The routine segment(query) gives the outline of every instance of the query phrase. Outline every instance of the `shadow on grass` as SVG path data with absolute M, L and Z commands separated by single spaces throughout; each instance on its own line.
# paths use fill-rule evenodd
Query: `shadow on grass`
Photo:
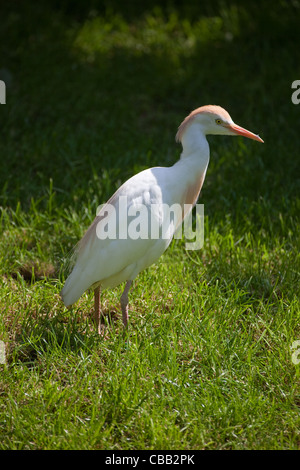
M 49 179 L 53 178 L 58 204 L 78 206 L 96 198 L 98 204 L 106 200 L 121 182 L 144 167 L 159 164 L 172 164 L 176 159 L 176 147 L 170 148 L 178 124 L 193 107 L 213 101 L 220 103 L 250 127 L 260 127 L 266 134 L 275 132 L 267 118 L 281 103 L 280 120 L 294 120 L 296 110 L 282 100 L 290 100 L 290 90 L 282 97 L 283 78 L 269 84 L 285 63 L 286 76 L 283 81 L 295 80 L 295 57 L 286 50 L 294 43 L 296 33 L 294 9 L 279 7 L 270 12 L 266 2 L 261 2 L 259 12 L 254 8 L 245 9 L 245 5 L 226 10 L 221 2 L 201 10 L 190 6 L 176 8 L 156 11 L 156 15 L 162 18 L 152 26 L 165 32 L 164 21 L 171 30 L 167 42 L 139 49 L 141 39 L 135 41 L 134 28 L 141 28 L 139 21 L 145 17 L 142 8 L 127 10 L 116 4 L 111 5 L 127 19 L 114 23 L 114 13 L 106 15 L 107 38 L 112 27 L 116 34 L 126 27 L 132 43 L 130 47 L 119 42 L 113 43 L 102 50 L 99 44 L 88 43 L 85 50 L 84 35 L 78 50 L 78 37 L 87 23 L 92 30 L 94 19 L 105 11 L 105 2 L 72 3 L 65 1 L 60 8 L 57 3 L 44 1 L 37 5 L 31 2 L 3 6 L 5 20 L 2 26 L 2 44 L 6 45 L 2 72 L 8 77 L 7 102 L 3 116 L 4 137 L 0 149 L 9 157 L 4 160 L 1 173 L 2 197 L 5 203 L 13 206 L 20 200 L 26 209 L 31 198 L 40 198 L 49 186 Z M 265 187 L 264 173 L 268 172 L 268 183 L 279 166 L 273 162 L 269 145 L 269 151 L 261 150 L 263 169 L 255 162 L 247 169 L 256 175 L 249 188 L 249 177 L 234 163 L 235 155 L 227 152 L 230 162 L 225 164 L 224 171 L 242 180 L 247 194 L 253 197 L 256 191 L 261 193 Z M 282 195 L 289 189 L 295 167 L 291 161 L 291 172 L 286 172 L 284 181 L 276 182 Z M 187 53 L 188 40 L 183 38 L 183 46 L 175 41 L 179 34 L 190 36 L 193 43 Z M 172 25 L 168 15 L 177 11 L 177 25 Z M 193 21 L 202 21 L 198 29 L 193 29 Z M 232 193 L 229 197 L 233 203 L 238 196 Z M 219 176 L 211 174 L 212 183 Z M 220 144 L 215 143 L 216 155 Z M 175 52 L 170 54 L 172 42 Z M 213 196 L 208 186 L 207 194 Z
M 20 331 L 16 334 L 14 339 L 9 348 L 8 363 L 21 363 L 30 367 L 34 367 L 38 365 L 40 361 L 49 356 L 59 355 L 63 356 L 67 353 L 71 353 L 82 358 L 93 354 L 99 345 L 110 335 L 114 332 L 122 338 L 122 334 L 117 331 L 119 323 L 121 322 L 119 313 L 114 309 L 103 309 L 102 328 L 102 335 L 97 334 L 93 321 L 93 312 L 90 312 L 90 318 L 81 318 L 72 311 L 66 316 L 59 314 L 52 317 L 30 317 L 29 315 L 20 327 Z

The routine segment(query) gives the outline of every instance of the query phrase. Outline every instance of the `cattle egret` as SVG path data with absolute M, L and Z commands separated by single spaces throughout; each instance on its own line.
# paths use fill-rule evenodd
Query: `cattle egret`
M 128 295 L 132 282 L 140 272 L 158 260 L 170 243 L 176 229 L 186 215 L 185 204 L 191 209 L 196 203 L 203 184 L 209 160 L 209 147 L 206 136 L 211 134 L 235 136 L 240 135 L 260 142 L 264 142 L 259 136 L 235 124 L 228 113 L 222 107 L 214 105 L 206 105 L 193 110 L 179 126 L 175 141 L 182 143 L 182 152 L 179 160 L 172 167 L 155 167 L 142 171 L 129 179 L 122 185 L 102 208 L 75 249 L 76 261 L 73 269 L 66 281 L 61 293 L 64 304 L 71 307 L 89 287 L 94 290 L 95 302 L 94 320 L 99 334 L 101 325 L 100 288 L 112 288 L 126 281 L 125 289 L 121 297 L 122 320 L 126 328 L 128 321 Z M 130 236 L 126 231 L 126 236 L 120 236 L 120 227 L 127 228 L 129 211 L 143 206 L 160 229 L 164 224 L 164 211 L 160 208 L 177 204 L 183 209 L 168 232 L 168 237 L 158 236 Z M 111 226 L 118 232 L 119 236 L 114 236 L 114 229 L 110 234 L 108 227 L 111 221 Z

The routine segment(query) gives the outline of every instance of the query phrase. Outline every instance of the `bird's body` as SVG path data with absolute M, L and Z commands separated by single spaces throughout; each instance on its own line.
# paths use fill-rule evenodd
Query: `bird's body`
M 175 231 L 197 200 L 204 180 L 209 160 L 209 147 L 206 137 L 207 133 L 241 134 L 256 140 L 262 141 L 259 137 L 235 125 L 226 111 L 219 107 L 208 105 L 193 111 L 183 122 L 177 132 L 176 139 L 182 143 L 183 149 L 180 160 L 170 167 L 155 167 L 142 171 L 125 182 L 102 208 L 78 245 L 76 251 L 76 263 L 66 282 L 61 294 L 66 306 L 73 305 L 88 288 L 95 288 L 96 321 L 99 327 L 100 313 L 99 288 L 112 288 L 123 282 L 127 282 L 121 301 L 124 324 L 127 324 L 128 293 L 131 283 L 140 272 L 158 260 L 170 243 Z M 175 206 L 182 209 L 174 213 L 174 220 L 166 219 L 169 214 L 162 208 Z M 167 236 L 162 236 L 161 228 L 168 226 Z M 156 237 L 151 230 L 151 224 L 156 227 Z M 136 219 L 131 218 L 135 213 Z
M 78 248 L 77 262 L 63 289 L 63 297 L 66 305 L 72 305 L 90 287 L 100 282 L 103 288 L 112 288 L 124 281 L 133 280 L 141 271 L 155 262 L 167 248 L 172 238 L 174 231 L 182 220 L 175 220 L 174 229 L 169 239 L 147 237 L 134 239 L 129 237 L 112 239 L 99 239 L 97 235 L 97 228 L 101 223 L 107 225 L 111 222 L 109 217 L 102 218 L 106 210 L 105 204 L 80 242 Z M 188 165 L 182 165 L 181 160 L 169 168 L 158 167 L 145 170 L 131 178 L 120 187 L 108 203 L 113 205 L 115 212 L 110 215 L 120 224 L 120 217 L 126 219 L 131 209 L 142 205 L 153 212 L 159 226 L 163 225 L 163 211 L 158 210 L 164 204 L 168 206 L 175 204 L 183 204 L 196 199 L 201 188 L 202 178 L 202 172 L 196 172 L 197 163 L 193 161 Z M 120 203 L 122 197 L 127 203 L 127 214 L 120 211 Z M 194 195 L 185 189 L 194 187 Z M 175 186 L 174 181 L 178 182 Z

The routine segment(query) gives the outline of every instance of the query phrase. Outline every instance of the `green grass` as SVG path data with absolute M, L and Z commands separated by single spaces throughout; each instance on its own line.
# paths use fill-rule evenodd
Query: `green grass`
M 122 11 L 115 1 L 107 11 L 96 1 L 88 8 L 76 2 L 73 11 L 67 0 L 60 9 L 45 1 L 37 5 L 32 2 L 16 6 L 11 2 L 1 6 L 0 48 L 3 61 L 0 72 L 7 85 L 7 104 L 0 107 L 1 131 L 0 215 L 1 223 L 0 256 L 0 338 L 6 345 L 6 364 L 0 366 L 0 449 L 299 449 L 299 364 L 293 364 L 291 344 L 300 339 L 299 304 L 299 109 L 291 101 L 291 83 L 300 76 L 298 5 L 280 1 L 269 11 L 267 2 L 260 2 L 260 8 L 241 2 L 239 7 L 217 2 L 198 11 L 195 6 L 136 9 L 130 6 Z M 129 335 L 123 335 L 119 304 L 123 285 L 101 296 L 108 327 L 103 338 L 96 336 L 91 320 L 93 305 L 92 293 L 84 294 L 72 310 L 65 310 L 59 296 L 64 278 L 63 267 L 69 252 L 95 216 L 97 206 L 106 200 L 129 176 L 149 166 L 174 164 L 181 151 L 174 141 L 177 126 L 191 109 L 207 103 L 222 104 L 237 123 L 261 135 L 266 144 L 217 136 L 210 138 L 211 160 L 200 201 L 205 207 L 205 240 L 202 250 L 186 252 L 183 241 L 175 240 L 157 264 L 140 274 L 130 292 Z

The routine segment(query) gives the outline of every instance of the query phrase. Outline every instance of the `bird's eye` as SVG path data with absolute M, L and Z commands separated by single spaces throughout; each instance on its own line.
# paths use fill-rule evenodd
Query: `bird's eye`
M 220 125 L 221 123 L 222 125 L 222 120 L 221 119 L 217 119 L 215 120 L 216 124 Z

